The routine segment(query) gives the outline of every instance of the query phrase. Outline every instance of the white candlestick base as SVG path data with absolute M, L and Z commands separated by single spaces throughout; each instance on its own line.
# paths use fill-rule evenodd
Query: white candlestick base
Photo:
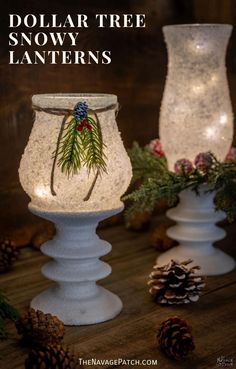
M 44 211 L 30 204 L 30 211 L 39 216 L 55 222 L 57 232 L 54 239 L 45 243 L 41 248 L 43 253 L 53 258 L 53 260 L 44 265 L 42 269 L 43 275 L 56 282 L 56 285 L 43 292 L 34 298 L 31 303 L 31 307 L 57 316 L 67 325 L 87 325 L 106 321 L 112 319 L 119 314 L 122 308 L 122 303 L 119 297 L 102 287 L 96 285 L 96 281 L 104 278 L 110 274 L 111 270 L 110 266 L 99 259 L 99 257 L 104 255 L 111 251 L 111 245 L 107 242 L 100 239 L 96 234 L 96 229 L 98 222 L 121 211 L 122 208 L 99 212 L 76 213 Z
M 180 245 L 169 250 L 158 257 L 157 261 L 158 265 L 162 265 L 166 264 L 172 259 L 180 261 L 191 259 L 193 260 L 193 265 L 199 265 L 201 268 L 199 274 L 206 275 L 219 275 L 229 272 L 235 268 L 235 263 L 234 259 L 220 250 L 213 247 L 213 242 L 223 239 L 226 233 L 224 230 L 215 225 L 215 223 L 225 218 L 225 214 L 220 211 L 215 212 L 213 201 L 215 193 L 205 193 L 207 188 L 203 187 L 198 197 L 192 190 L 185 190 L 180 193 L 180 201 L 176 208 L 171 209 L 167 212 L 167 216 L 178 223 L 167 230 L 167 235 L 172 238 L 178 241 Z

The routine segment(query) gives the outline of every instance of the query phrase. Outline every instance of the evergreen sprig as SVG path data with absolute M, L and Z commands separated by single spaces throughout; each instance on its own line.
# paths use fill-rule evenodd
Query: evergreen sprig
M 150 155 L 150 151 L 146 145 L 143 149 L 137 142 L 134 142 L 132 148 L 128 151 L 131 161 L 133 168 L 133 181 L 139 180 L 140 178 L 144 179 L 147 178 L 147 179 L 153 176 L 160 177 L 166 174 L 166 157 L 157 157 L 153 155 Z
M 145 211 L 152 212 L 156 206 L 159 200 L 165 198 L 170 206 L 176 204 L 178 198 L 178 194 L 185 189 L 190 188 L 198 194 L 201 184 L 207 184 L 210 191 L 216 191 L 215 202 L 215 206 L 216 210 L 221 210 L 225 211 L 229 221 L 236 219 L 236 162 L 227 163 L 218 161 L 213 153 L 209 153 L 212 163 L 210 168 L 203 172 L 195 168 L 189 173 L 183 170 L 181 174 L 169 171 L 167 166 L 167 162 L 165 158 L 156 156 L 151 153 L 148 146 L 141 147 L 135 142 L 129 152 L 130 157 L 133 169 L 133 182 L 139 184 L 138 188 L 131 193 L 123 197 L 123 200 L 130 200 L 131 204 L 126 211 L 126 217 L 128 221 L 134 212 Z
M 61 168 L 62 172 L 67 174 L 69 176 L 77 173 L 81 166 L 86 166 L 90 172 L 91 170 L 96 171 L 100 174 L 106 171 L 106 157 L 104 153 L 105 144 L 103 142 L 101 129 L 99 123 L 87 115 L 82 117 L 80 120 L 76 119 L 76 113 L 73 118 L 68 122 L 65 125 L 59 147 L 57 164 Z
M 4 292 L 0 291 L 0 339 L 3 339 L 7 337 L 7 333 L 5 324 L 6 320 L 10 320 L 15 322 L 19 317 L 19 313 L 18 312 L 14 307 L 10 305 L 6 297 L 3 293 Z
M 102 137 L 101 130 L 98 124 L 91 117 L 87 117 L 87 120 L 91 126 L 91 129 L 83 129 L 81 133 L 81 140 L 83 149 L 82 156 L 83 161 L 86 165 L 89 171 L 94 170 L 94 171 L 98 170 L 100 172 L 106 172 L 106 168 L 105 155 L 103 151 L 105 146 L 103 142 Z
M 66 173 L 67 175 L 74 174 L 81 168 L 81 155 L 83 151 L 82 143 L 79 136 L 79 132 L 77 128 L 78 123 L 74 117 L 70 122 L 67 123 L 64 129 L 64 135 L 62 138 L 60 147 L 59 151 L 59 155 L 58 166 L 61 167 L 62 172 Z

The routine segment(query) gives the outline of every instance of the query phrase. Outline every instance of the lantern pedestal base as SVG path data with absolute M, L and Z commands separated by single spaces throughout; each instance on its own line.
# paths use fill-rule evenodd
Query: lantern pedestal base
M 199 275 L 218 275 L 227 273 L 231 271 L 235 268 L 235 263 L 234 259 L 225 253 L 220 250 L 213 247 L 209 247 L 208 250 L 204 250 L 206 252 L 201 252 L 202 250 L 194 251 L 196 250 L 189 250 L 189 248 L 180 245 L 164 253 L 158 257 L 157 261 L 158 265 L 163 265 L 168 263 L 172 259 L 182 261 L 189 259 L 193 259 L 193 263 L 189 264 L 189 266 L 198 265 L 202 268 L 198 272 Z
M 97 285 L 96 281 L 104 278 L 110 274 L 111 270 L 110 266 L 99 259 L 99 257 L 104 255 L 111 251 L 111 245 L 107 242 L 99 238 L 96 233 L 98 222 L 121 211 L 123 207 L 106 211 L 81 213 L 63 212 L 53 212 L 40 209 L 31 204 L 29 208 L 31 212 L 43 218 L 54 221 L 57 231 L 56 235 L 53 240 L 47 242 L 41 247 L 41 251 L 53 259 L 42 267 L 42 274 L 49 279 L 55 281 L 56 285 L 43 292 L 34 298 L 31 303 L 31 307 L 57 316 L 67 325 L 85 325 L 99 323 L 112 319 L 119 314 L 122 308 L 122 302 L 117 296 L 104 288 Z
M 167 231 L 168 236 L 178 241 L 180 245 L 169 250 L 158 257 L 157 261 L 158 265 L 162 265 L 166 264 L 172 259 L 183 261 L 189 259 L 193 260 L 192 265 L 199 265 L 201 268 L 198 273 L 204 275 L 219 275 L 229 272 L 235 268 L 235 263 L 234 259 L 220 250 L 213 247 L 213 242 L 225 238 L 226 232 L 214 224 L 225 218 L 225 214 L 220 211 L 215 211 L 213 200 L 216 193 L 206 193 L 207 187 L 203 185 L 198 196 L 191 189 L 180 192 L 180 201 L 176 208 L 171 209 L 167 212 L 167 216 L 178 223 L 174 226 L 170 227 Z
M 123 305 L 119 297 L 102 287 L 97 286 L 97 293 L 89 298 L 84 298 L 80 296 L 76 299 L 65 299 L 62 295 L 61 297 L 57 287 L 49 289 L 34 298 L 31 302 L 31 307 L 42 311 L 46 313 L 50 313 L 58 317 L 67 325 L 86 325 L 99 323 L 115 318 L 121 311 Z

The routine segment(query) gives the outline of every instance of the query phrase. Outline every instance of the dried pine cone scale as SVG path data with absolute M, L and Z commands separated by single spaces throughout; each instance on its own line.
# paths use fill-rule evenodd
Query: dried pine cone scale
M 78 358 L 72 354 L 68 349 L 64 349 L 61 345 L 49 345 L 39 349 L 35 349 L 31 350 L 28 357 L 25 362 L 25 369 L 78 369 L 83 367 L 79 362 Z
M 172 260 L 169 264 L 162 266 L 155 265 L 151 274 L 150 273 L 148 284 L 150 287 L 149 291 L 154 298 L 161 304 L 180 304 L 194 302 L 198 301 L 201 291 L 205 286 L 204 277 L 195 274 L 200 268 L 197 266 L 191 267 L 187 267 L 193 260 L 189 260 L 182 262 Z
M 162 322 L 159 331 L 157 335 L 158 340 L 161 350 L 165 352 L 166 355 L 177 360 L 180 360 L 186 357 L 190 351 L 193 351 L 195 347 L 194 343 L 191 329 L 185 321 L 177 317 L 173 317 L 166 320 L 166 321 Z
M 57 318 L 57 317 L 50 314 L 45 314 L 38 310 L 31 309 L 16 322 L 16 326 L 18 334 L 22 336 L 24 340 L 32 344 L 32 345 L 41 346 L 49 344 L 55 344 L 60 343 L 63 338 L 65 331 L 64 323 Z

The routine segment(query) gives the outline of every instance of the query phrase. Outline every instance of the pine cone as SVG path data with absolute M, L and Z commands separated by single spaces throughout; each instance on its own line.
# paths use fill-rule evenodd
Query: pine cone
M 193 261 L 192 260 L 188 260 L 180 263 L 176 261 L 172 260 L 169 264 L 162 266 L 155 265 L 153 268 L 155 270 L 150 274 L 148 284 L 151 287 L 149 291 L 158 302 L 162 304 L 180 304 L 194 302 L 198 301 L 200 292 L 205 286 L 205 278 L 201 276 L 195 274 L 195 271 L 200 269 L 200 267 L 196 266 L 189 268 L 186 266 Z
M 157 335 L 157 337 L 160 347 L 168 356 L 173 358 L 177 360 L 180 360 L 186 357 L 190 351 L 193 351 L 195 347 L 192 334 L 191 329 L 186 322 L 177 317 L 173 317 L 166 320 L 161 323 L 160 329 Z
M 9 270 L 15 260 L 17 260 L 19 253 L 13 241 L 12 241 L 8 238 L 4 238 L 0 243 L 0 273 L 3 273 Z
M 134 231 L 144 231 L 148 229 L 150 225 L 151 219 L 151 214 L 147 212 L 136 212 L 130 216 L 126 224 L 127 228 Z
M 65 332 L 64 323 L 57 318 L 57 317 L 50 314 L 45 314 L 38 310 L 31 309 L 16 322 L 16 328 L 19 335 L 22 335 L 23 339 L 33 345 L 40 346 L 44 346 L 50 344 L 55 344 L 60 343 L 63 338 Z
M 86 118 L 88 109 L 88 104 L 87 106 L 86 102 L 79 102 L 79 104 L 78 102 L 74 108 L 74 116 L 77 121 L 78 121 L 82 120 Z
M 177 241 L 174 240 L 168 237 L 166 233 L 167 229 L 171 226 L 170 225 L 169 223 L 164 223 L 159 225 L 153 230 L 153 231 L 150 238 L 150 244 L 158 251 L 165 251 L 177 245 L 178 244 Z
M 34 349 L 30 352 L 28 357 L 25 362 L 25 369 L 78 369 L 83 367 L 79 362 L 78 358 L 71 354 L 69 350 L 65 349 L 59 345 L 49 345 L 41 349 Z

